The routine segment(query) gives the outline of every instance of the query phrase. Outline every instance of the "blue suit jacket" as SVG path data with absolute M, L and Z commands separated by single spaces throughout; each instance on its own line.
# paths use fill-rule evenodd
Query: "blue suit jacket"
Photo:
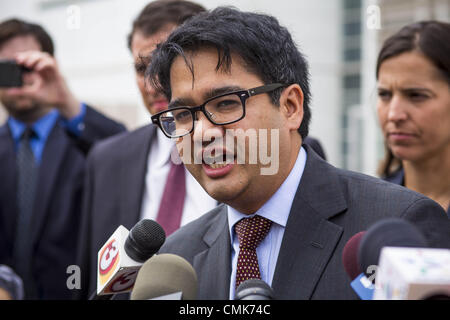
M 67 288 L 66 283 L 68 275 L 66 271 L 68 266 L 75 264 L 76 243 L 81 213 L 82 191 L 84 176 L 85 156 L 92 144 L 98 140 L 125 130 L 125 127 L 105 117 L 91 108 L 87 107 L 84 123 L 85 129 L 80 137 L 74 137 L 58 124 L 54 126 L 46 142 L 39 171 L 38 185 L 36 195 L 32 220 L 33 229 L 30 238 L 34 247 L 32 262 L 32 271 L 36 282 L 39 299 L 67 299 L 71 297 L 71 293 Z M 5 264 L 14 268 L 12 257 L 13 240 L 16 227 L 17 209 L 16 197 L 17 179 L 14 143 L 8 125 L 3 125 L 0 130 L 0 264 Z

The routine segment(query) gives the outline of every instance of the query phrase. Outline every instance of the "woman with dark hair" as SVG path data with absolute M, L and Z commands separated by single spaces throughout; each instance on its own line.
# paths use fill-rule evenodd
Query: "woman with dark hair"
M 450 216 L 450 28 L 450 24 L 436 21 L 425 21 L 407 25 L 385 41 L 378 57 L 376 72 L 378 83 L 378 94 L 377 109 L 380 125 L 385 139 L 386 155 L 379 169 L 378 173 L 386 180 L 396 183 L 423 194 L 434 200 L 444 208 Z

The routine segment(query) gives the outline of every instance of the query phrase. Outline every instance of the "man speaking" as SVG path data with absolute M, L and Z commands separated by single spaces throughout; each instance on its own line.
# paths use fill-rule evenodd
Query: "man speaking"
M 164 91 L 170 101 L 168 109 L 152 116 L 152 121 L 159 126 L 165 135 L 176 140 L 178 150 L 186 167 L 208 193 L 222 204 L 179 230 L 167 239 L 160 252 L 180 255 L 192 264 L 198 276 L 198 299 L 233 299 L 237 285 L 250 278 L 260 278 L 272 287 L 277 299 L 357 299 L 341 262 L 342 249 L 349 238 L 382 218 L 393 216 L 404 218 L 416 224 L 433 247 L 450 247 L 450 222 L 440 206 L 424 196 L 368 176 L 335 168 L 324 161 L 303 141 L 307 136 L 311 112 L 307 62 L 292 40 L 290 33 L 271 16 L 244 12 L 229 8 L 218 8 L 209 12 L 199 14 L 178 28 L 154 51 L 148 73 L 150 80 Z

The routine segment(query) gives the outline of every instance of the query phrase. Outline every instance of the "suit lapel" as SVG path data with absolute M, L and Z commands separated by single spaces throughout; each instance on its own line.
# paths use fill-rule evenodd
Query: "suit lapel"
M 198 292 L 203 293 L 197 298 L 201 300 L 227 300 L 229 297 L 229 290 L 231 270 L 231 242 L 228 229 L 227 208 L 224 204 L 218 212 L 210 227 L 205 234 L 203 240 L 209 248 L 194 257 L 193 266 L 197 273 L 198 279 Z
M 12 241 L 15 231 L 16 218 L 18 211 L 16 197 L 16 193 L 17 185 L 15 152 L 13 139 L 6 124 L 0 128 L 0 163 L 1 167 L 0 174 L 0 201 L 1 205 L 0 210 L 0 221 L 2 221 L 1 230 L 0 232 L 4 232 L 8 241 Z M 7 247 L 12 247 L 12 244 Z
M 33 230 L 32 237 L 33 241 L 37 238 L 40 233 L 47 214 L 49 205 L 60 169 L 64 159 L 68 147 L 70 143 L 70 139 L 66 135 L 65 131 L 56 123 L 47 139 L 42 156 L 41 164 L 40 165 L 37 185 L 39 186 L 36 190 L 34 208 L 32 222 L 33 220 Z
M 338 177 L 332 167 L 317 156 L 308 146 L 302 145 L 307 151 L 307 160 L 305 169 L 294 199 L 288 220 L 279 254 L 272 284 L 274 291 L 279 299 L 310 299 L 319 280 L 328 262 L 331 257 L 342 234 L 343 228 L 329 221 L 330 218 L 344 211 L 347 207 L 345 199 L 340 188 Z
M 132 228 L 138 220 L 139 220 L 143 196 L 145 189 L 145 180 L 149 153 L 151 144 L 156 134 L 156 127 L 151 124 L 136 132 L 135 142 L 129 145 L 129 149 L 124 153 L 125 157 L 120 168 L 121 172 L 120 173 L 121 178 L 120 183 L 121 193 L 122 197 L 120 201 L 121 211 L 121 220 L 126 228 Z

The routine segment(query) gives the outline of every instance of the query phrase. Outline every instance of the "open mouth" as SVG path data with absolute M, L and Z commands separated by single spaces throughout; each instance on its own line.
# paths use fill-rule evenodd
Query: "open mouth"
M 208 154 L 204 151 L 202 154 L 202 166 L 206 174 L 210 177 L 214 178 L 221 177 L 229 173 L 236 162 L 236 156 L 233 154 L 224 150 L 222 152 L 215 150 L 213 152 Z
M 218 168 L 223 167 L 234 162 L 236 157 L 232 154 L 219 154 L 215 156 L 203 156 L 202 161 L 202 163 L 210 166 L 213 168 Z
M 217 164 L 213 163 L 215 164 L 209 164 L 209 166 L 213 169 L 217 169 L 222 168 L 228 165 L 229 164 L 223 163 L 225 164 Z

